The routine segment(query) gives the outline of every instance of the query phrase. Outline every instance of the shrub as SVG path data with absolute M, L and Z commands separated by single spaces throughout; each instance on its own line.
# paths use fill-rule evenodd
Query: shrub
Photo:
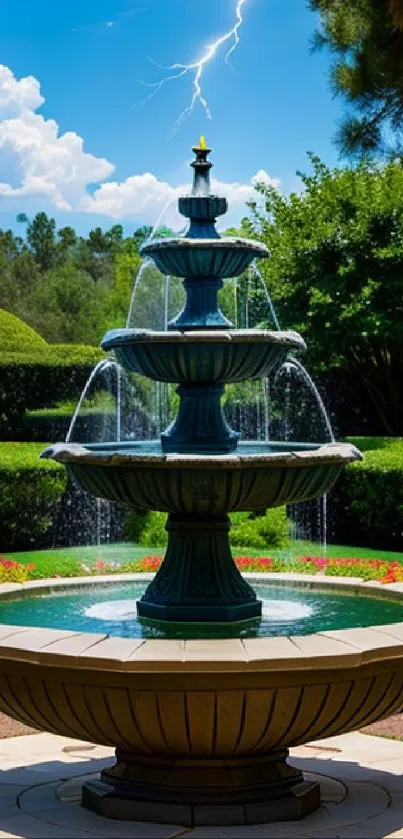
M 143 527 L 140 532 L 138 540 L 140 544 L 149 547 L 167 546 L 168 536 L 165 526 L 167 519 L 167 514 L 160 512 L 150 512 L 143 520 Z
M 39 461 L 39 455 L 45 444 L 0 443 L 0 550 L 28 549 L 46 545 L 60 506 L 61 499 L 66 488 L 67 478 L 64 468 L 52 461 Z
M 259 549 L 264 549 L 268 547 L 282 548 L 288 543 L 289 527 L 285 508 L 277 508 L 262 514 L 251 514 L 247 512 L 238 512 L 230 515 L 231 523 L 230 539 L 233 546 L 242 546 Z M 131 539 L 147 547 L 159 547 L 166 546 L 168 538 L 165 528 L 167 517 L 165 513 L 159 512 L 153 512 L 148 514 L 134 513 L 129 514 L 128 521 L 126 525 L 126 535 Z
M 44 351 L 48 346 L 47 342 L 33 329 L 18 317 L 3 309 L 0 309 L 0 351 L 3 353 L 23 352 L 27 355 L 32 351 Z
M 0 438 L 5 439 L 21 439 L 23 435 L 23 418 L 25 410 L 33 410 L 55 405 L 64 400 L 70 399 L 77 400 L 94 366 L 105 355 L 100 351 L 92 347 L 68 345 L 52 345 L 44 344 L 44 348 L 37 348 L 33 351 L 3 352 L 0 356 Z
M 279 548 L 283 547 L 287 544 L 289 536 L 289 524 L 286 513 L 286 509 L 282 507 L 267 510 L 264 514 L 252 514 L 243 512 L 233 513 L 231 517 L 232 526 L 230 536 L 231 544 L 235 546 L 242 546 L 259 549 L 264 549 L 268 547 Z
M 403 438 L 348 438 L 364 452 L 364 461 L 349 465 L 340 478 L 331 497 L 331 507 L 335 521 L 333 523 L 333 539 L 339 541 L 342 537 L 342 543 L 370 547 L 399 550 L 403 550 Z
M 25 441 L 33 442 L 46 440 L 59 441 L 65 441 L 75 409 L 75 405 L 71 407 L 47 408 L 25 412 L 23 419 L 22 433 Z M 109 424 L 116 425 L 116 418 L 112 415 L 110 424 L 107 423 L 105 412 L 99 409 L 81 410 L 75 422 L 73 441 L 85 441 L 107 439 Z

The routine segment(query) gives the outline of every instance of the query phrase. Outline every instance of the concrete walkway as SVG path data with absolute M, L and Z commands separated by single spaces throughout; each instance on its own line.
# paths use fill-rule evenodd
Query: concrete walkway
M 17 737 L 0 741 L 0 838 L 21 837 L 28 839 L 169 839 L 188 836 L 194 839 L 237 839 L 309 839 L 374 839 L 403 837 L 403 742 L 352 733 L 292 749 L 292 762 L 321 783 L 323 804 L 320 810 L 301 822 L 276 823 L 247 827 L 211 827 L 185 828 L 179 824 L 165 825 L 109 821 L 82 809 L 79 803 L 82 778 L 99 773 L 102 768 L 113 763 L 112 750 L 48 734 Z

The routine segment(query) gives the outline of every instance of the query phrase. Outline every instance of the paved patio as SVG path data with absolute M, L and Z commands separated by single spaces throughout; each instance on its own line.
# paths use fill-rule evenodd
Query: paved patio
M 321 810 L 301 822 L 276 823 L 247 827 L 211 827 L 185 828 L 179 824 L 165 825 L 109 821 L 82 809 L 79 803 L 82 779 L 96 774 L 113 762 L 112 750 L 82 742 L 47 734 L 16 737 L 0 741 L 0 838 L 21 837 L 28 839 L 130 839 L 170 839 L 187 836 L 197 839 L 244 838 L 246 829 L 248 839 L 309 839 L 374 839 L 403 837 L 403 742 L 352 733 L 291 750 L 293 762 L 321 783 L 323 803 Z

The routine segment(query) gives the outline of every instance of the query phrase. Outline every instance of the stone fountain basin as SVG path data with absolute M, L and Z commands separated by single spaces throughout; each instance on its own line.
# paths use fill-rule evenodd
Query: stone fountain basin
M 265 245 L 251 240 L 234 237 L 223 237 L 225 238 L 203 239 L 171 238 L 155 239 L 145 243 L 140 250 L 142 256 L 152 258 L 162 274 L 183 277 L 217 279 L 231 278 L 239 275 L 256 259 L 267 257 L 269 252 Z
M 96 634 L 17 626 L 0 625 L 0 710 L 30 726 L 136 753 L 140 757 L 208 759 L 220 760 L 264 755 L 269 752 L 353 730 L 403 710 L 403 622 L 370 628 L 327 631 L 303 636 L 219 640 L 157 640 L 127 639 Z M 403 585 L 384 586 L 355 579 L 328 579 L 305 575 L 254 575 L 247 577 L 266 581 L 289 577 L 296 584 L 323 589 L 347 589 L 352 594 L 382 596 L 403 599 Z M 72 586 L 107 585 L 105 577 L 70 580 L 52 580 L 0 586 L 0 596 L 11 597 L 34 591 L 48 593 Z M 139 579 L 139 575 L 124 575 L 112 579 L 113 586 L 120 579 Z
M 225 514 L 238 510 L 256 510 L 303 501 L 320 496 L 329 490 L 345 464 L 362 459 L 361 453 L 351 444 L 241 443 L 235 453 L 227 455 L 213 455 L 163 454 L 159 441 L 137 443 L 79 444 L 57 444 L 45 450 L 42 456 L 65 464 L 75 480 L 83 489 L 96 496 L 131 504 L 137 508 L 200 516 Z
M 118 361 L 127 369 L 159 382 L 205 384 L 239 382 L 267 375 L 284 361 L 289 353 L 306 349 L 305 343 L 299 334 L 293 331 L 269 331 L 263 330 L 215 331 L 161 332 L 146 330 L 116 329 L 107 332 L 101 343 L 103 350 L 115 350 Z

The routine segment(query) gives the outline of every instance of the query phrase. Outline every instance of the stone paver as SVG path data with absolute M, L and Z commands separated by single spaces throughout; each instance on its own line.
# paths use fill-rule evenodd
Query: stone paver
M 29 735 L 0 741 L 0 839 L 62 839 L 68 835 L 69 839 L 176 839 L 187 836 L 193 839 L 244 839 L 246 829 L 248 839 L 403 839 L 403 742 L 352 733 L 310 744 L 292 750 L 292 759 L 310 778 L 321 782 L 323 807 L 300 822 L 276 823 L 246 827 L 239 826 L 186 828 L 181 825 L 166 825 L 111 821 L 82 809 L 79 802 L 81 785 L 87 775 L 95 777 L 107 765 L 113 763 L 112 749 L 48 734 Z

